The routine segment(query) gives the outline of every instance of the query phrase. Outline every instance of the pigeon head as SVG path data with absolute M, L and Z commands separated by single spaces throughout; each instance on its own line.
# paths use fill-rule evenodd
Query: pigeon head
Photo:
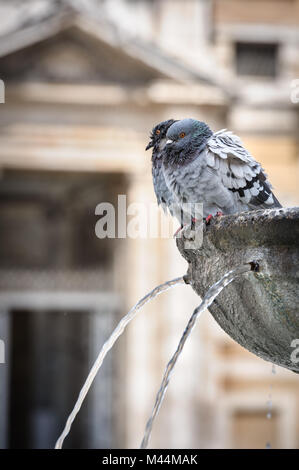
M 166 161 L 171 160 L 177 163 L 182 163 L 187 162 L 194 157 L 194 153 L 201 150 L 213 133 L 207 124 L 201 121 L 189 118 L 178 121 L 171 125 L 166 134 L 166 144 L 164 149 L 164 153 L 166 156 Z
M 146 148 L 146 150 L 150 149 L 152 147 L 154 148 L 154 152 L 156 152 L 161 151 L 164 146 L 166 142 L 166 134 L 171 125 L 176 122 L 175 120 L 171 119 L 169 119 L 158 124 L 153 128 L 150 137 L 150 141 Z

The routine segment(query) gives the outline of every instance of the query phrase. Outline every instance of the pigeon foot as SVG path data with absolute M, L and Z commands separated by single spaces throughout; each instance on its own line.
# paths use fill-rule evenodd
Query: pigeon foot
M 180 232 L 186 224 L 182 225 L 176 230 L 176 231 L 173 236 L 175 238 Z
M 213 216 L 214 215 L 210 214 L 205 218 L 205 223 L 206 225 L 210 225 L 211 219 L 212 221 Z

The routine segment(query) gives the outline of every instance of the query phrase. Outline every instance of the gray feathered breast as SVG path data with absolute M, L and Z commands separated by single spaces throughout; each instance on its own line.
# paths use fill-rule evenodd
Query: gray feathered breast
M 152 172 L 153 184 L 155 193 L 157 200 L 158 205 L 161 205 L 165 214 L 169 210 L 170 214 L 176 217 L 181 224 L 181 210 L 179 202 L 174 194 L 168 186 L 166 182 L 165 177 L 163 170 L 162 159 L 162 151 L 160 147 L 164 148 L 163 147 L 163 142 L 162 145 L 157 146 L 153 151 L 152 160 Z

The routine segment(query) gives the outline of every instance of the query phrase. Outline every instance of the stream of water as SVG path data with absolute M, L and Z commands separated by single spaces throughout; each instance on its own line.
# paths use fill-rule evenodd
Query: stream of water
M 273 385 L 271 384 L 270 383 L 269 390 L 267 405 L 267 412 L 266 416 L 268 420 L 271 420 L 272 418 L 272 412 L 273 404 L 272 397 Z M 272 364 L 271 372 L 274 376 L 276 373 L 276 368 L 275 364 Z M 272 448 L 270 440 L 266 443 L 265 449 L 270 449 Z
M 121 320 L 110 336 L 104 344 L 101 349 L 96 360 L 93 365 L 85 382 L 80 392 L 74 407 L 68 418 L 63 431 L 55 445 L 55 449 L 61 449 L 64 441 L 70 431 L 73 422 L 80 409 L 87 394 L 102 364 L 105 357 L 112 347 L 118 338 L 123 332 L 125 328 L 133 319 L 136 315 L 138 311 L 142 307 L 147 303 L 163 292 L 179 284 L 185 284 L 184 277 L 182 276 L 166 282 L 156 287 L 139 301 Z
M 159 411 L 169 383 L 171 374 L 182 351 L 185 343 L 193 328 L 199 316 L 206 310 L 225 287 L 229 284 L 239 275 L 254 269 L 253 263 L 239 266 L 225 274 L 222 278 L 209 288 L 201 303 L 194 311 L 185 329 L 178 346 L 174 354 L 167 365 L 165 371 L 160 388 L 157 394 L 155 403 L 150 417 L 146 425 L 144 436 L 140 448 L 145 449 L 147 448 L 151 434 L 154 420 L 156 417 Z

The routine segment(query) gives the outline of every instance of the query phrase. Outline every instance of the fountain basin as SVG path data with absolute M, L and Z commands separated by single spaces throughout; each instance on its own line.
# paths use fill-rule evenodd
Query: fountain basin
M 260 266 L 259 272 L 250 272 L 238 277 L 220 293 L 208 310 L 223 330 L 243 347 L 265 360 L 299 373 L 299 207 L 291 208 L 260 210 L 214 218 L 209 226 L 204 227 L 203 242 L 200 248 L 186 249 L 186 232 L 176 241 L 179 251 L 189 264 L 186 280 L 200 297 L 204 296 L 210 286 L 220 279 L 230 269 L 247 262 L 258 261 Z M 297 347 L 293 342 L 298 339 Z

